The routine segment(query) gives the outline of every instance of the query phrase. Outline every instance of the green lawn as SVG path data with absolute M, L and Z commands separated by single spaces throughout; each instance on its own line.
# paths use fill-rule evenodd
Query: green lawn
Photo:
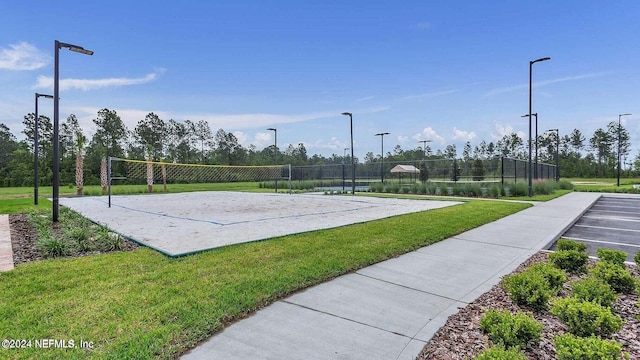
M 511 202 L 472 200 L 456 206 L 331 229 L 311 232 L 222 248 L 178 259 L 170 259 L 146 247 L 134 251 L 89 256 L 71 259 L 41 261 L 18 265 L 14 270 L 0 274 L 0 333 L 4 338 L 21 339 L 72 339 L 78 344 L 80 340 L 94 342 L 94 350 L 70 349 L 0 349 L 3 358 L 99 358 L 172 359 L 218 331 L 225 325 L 295 291 L 438 241 L 521 210 L 531 205 Z
M 640 193 L 640 189 L 633 189 L 633 184 L 640 184 L 640 178 L 621 178 L 619 188 L 617 185 L 617 178 L 590 178 L 586 179 L 578 178 L 568 178 L 563 180 L 572 182 L 576 191 L 597 192 L 629 193 Z
M 573 191 L 574 190 L 563 190 L 559 189 L 561 190 L 555 190 L 553 194 L 539 195 L 535 195 L 531 197 L 506 197 L 503 199 L 510 200 L 518 200 L 523 201 L 521 200 L 530 201 L 548 201 L 564 195 Z
M 3 199 L 0 195 L 0 214 L 8 214 L 27 213 L 33 210 L 41 209 L 45 210 L 47 209 L 51 209 L 52 203 L 48 200 L 43 198 L 39 198 L 39 205 L 34 205 L 33 198 L 15 198 Z
M 231 183 L 208 183 L 186 184 L 171 184 L 167 186 L 167 193 L 201 191 L 248 191 L 273 192 L 275 189 L 267 189 L 259 188 L 259 183 L 255 182 L 235 182 Z M 33 198 L 33 187 L 0 187 L 0 199 L 21 198 Z M 146 185 L 112 185 L 112 194 L 116 195 L 121 194 L 142 194 L 148 191 Z M 99 185 L 84 186 L 83 194 L 92 196 L 99 195 L 106 195 Z M 60 196 L 67 196 L 76 195 L 76 187 L 62 186 L 58 188 Z M 52 197 L 53 192 L 52 187 L 39 187 L 39 197 L 42 198 Z M 156 184 L 153 188 L 153 193 L 161 193 L 165 192 L 161 184 Z M 279 189 L 279 191 L 288 191 L 288 189 Z

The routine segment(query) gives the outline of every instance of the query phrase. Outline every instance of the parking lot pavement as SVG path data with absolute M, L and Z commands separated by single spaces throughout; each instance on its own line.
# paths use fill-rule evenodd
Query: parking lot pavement
M 591 256 L 596 256 L 596 249 L 605 248 L 621 250 L 627 253 L 627 261 L 632 262 L 634 256 L 640 249 L 640 196 L 624 194 L 604 194 L 562 237 L 587 244 L 587 250 Z M 555 244 L 552 245 L 551 250 L 555 250 Z

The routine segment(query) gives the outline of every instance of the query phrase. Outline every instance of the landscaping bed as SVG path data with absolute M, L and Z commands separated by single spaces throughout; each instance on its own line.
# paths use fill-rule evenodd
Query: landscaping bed
M 513 314 L 525 312 L 542 325 L 539 341 L 531 341 L 521 352 L 527 359 L 558 359 L 554 341 L 558 335 L 569 333 L 569 326 L 550 311 L 551 305 L 540 309 L 516 304 L 505 289 L 505 278 L 500 283 L 449 318 L 444 326 L 432 337 L 417 358 L 421 360 L 442 359 L 453 360 L 472 359 L 492 347 L 492 342 L 486 332 L 481 329 L 480 322 L 489 310 L 505 310 Z M 640 359 L 640 306 L 636 289 L 633 293 L 619 295 L 612 307 L 612 312 L 623 320 L 623 326 L 609 337 L 602 336 L 607 340 L 615 340 L 629 359 Z M 571 284 L 575 281 L 587 278 L 588 272 L 567 273 L 565 281 L 556 298 L 567 298 L 571 293 Z M 549 253 L 541 252 L 534 255 L 520 266 L 513 274 L 519 274 L 535 264 L 548 263 Z M 637 282 L 640 278 L 640 273 L 637 266 L 627 264 L 626 268 L 635 278 Z M 599 260 L 588 259 L 587 266 L 591 270 Z M 486 357 L 498 359 L 516 359 L 516 357 Z M 623 358 L 621 354 L 616 358 Z
M 93 224 L 74 213 L 64 210 L 60 213 L 62 218 L 59 224 L 53 224 L 49 217 L 38 213 L 24 214 L 9 214 L 10 231 L 14 265 L 22 263 L 56 257 L 75 257 L 117 251 L 126 251 L 138 248 L 137 244 L 107 231 L 103 227 Z M 46 229 L 38 229 L 38 223 L 46 223 Z M 72 228 L 59 225 L 69 223 L 74 224 Z M 54 241 L 43 243 L 44 238 Z

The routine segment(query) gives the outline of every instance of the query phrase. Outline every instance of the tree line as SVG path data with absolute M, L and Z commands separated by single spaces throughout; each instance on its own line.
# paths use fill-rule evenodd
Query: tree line
M 303 143 L 281 149 L 271 145 L 259 150 L 255 145 L 242 146 L 235 135 L 220 128 L 214 134 L 207 121 L 175 120 L 164 120 L 152 111 L 137 123 L 134 129 L 128 129 L 115 110 L 105 109 L 99 111 L 93 121 L 97 131 L 88 140 L 75 115 L 71 114 L 60 125 L 60 184 L 65 185 L 75 184 L 76 169 L 79 165 L 86 185 L 100 184 L 100 170 L 104 159 L 108 156 L 142 160 L 149 159 L 168 162 L 235 165 L 272 165 L 277 151 L 278 163 L 296 166 L 342 164 L 351 162 L 349 154 L 333 154 L 329 157 L 316 154 L 309 155 Z M 557 132 L 545 132 L 538 137 L 538 161 L 554 165 L 557 146 L 562 177 L 616 177 L 618 150 L 624 163 L 630 152 L 630 133 L 615 122 L 610 122 L 606 129 L 597 129 L 589 140 L 577 129 L 559 138 Z M 528 159 L 528 149 L 524 140 L 514 132 L 494 142 L 482 141 L 474 146 L 466 141 L 459 158 L 455 143 L 433 151 L 429 144 L 405 150 L 399 144 L 383 156 L 368 151 L 363 159 L 364 163 L 412 161 L 426 159 L 460 159 L 466 161 L 477 159 L 488 159 L 501 156 L 524 159 Z M 35 127 L 35 113 L 30 113 L 24 116 L 22 133 L 25 139 L 17 142 L 16 137 L 6 125 L 0 123 L 0 186 L 32 186 L 33 178 Z M 38 157 L 41 186 L 52 185 L 53 136 L 53 126 L 50 118 L 40 115 L 38 121 Z M 635 156 L 632 163 L 622 166 L 632 175 L 637 175 L 640 168 L 640 154 Z

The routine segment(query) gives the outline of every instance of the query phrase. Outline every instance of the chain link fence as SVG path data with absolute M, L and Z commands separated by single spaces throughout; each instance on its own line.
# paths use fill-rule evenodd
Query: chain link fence
M 366 190 L 374 184 L 385 183 L 414 184 L 420 182 L 444 182 L 448 183 L 471 182 L 515 183 L 528 181 L 528 161 L 524 160 L 504 157 L 497 157 L 483 160 L 475 159 L 466 161 L 461 159 L 449 160 L 442 159 L 393 162 L 377 162 L 362 164 L 355 164 L 355 185 L 357 190 Z M 293 166 L 291 174 L 293 187 L 304 189 L 317 188 L 326 189 L 330 188 L 335 190 L 352 188 L 353 170 L 351 163 L 344 164 Z M 533 179 L 557 180 L 557 169 L 555 165 L 535 162 L 532 165 Z M 390 173 L 392 169 L 398 165 L 412 165 L 420 172 Z

